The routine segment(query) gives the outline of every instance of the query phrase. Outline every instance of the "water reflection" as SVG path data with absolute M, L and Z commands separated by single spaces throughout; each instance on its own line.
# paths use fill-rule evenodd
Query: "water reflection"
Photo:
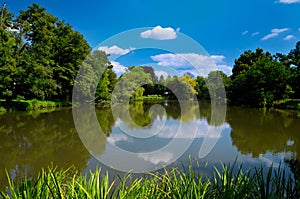
M 284 153 L 292 155 L 295 158 L 300 159 L 300 126 L 299 124 L 300 120 L 295 113 L 288 111 L 264 111 L 256 109 L 249 109 L 234 107 L 229 107 L 227 113 L 227 121 L 230 125 L 232 129 L 231 133 L 232 143 L 243 154 L 251 154 L 255 158 L 263 154 L 270 152 L 274 154 L 279 153 Z
M 159 101 L 154 103 L 150 102 L 136 102 L 129 104 L 119 104 L 112 109 L 96 109 L 96 116 L 103 133 L 99 133 L 90 122 L 94 113 L 87 109 L 79 120 L 82 124 L 84 133 L 80 140 L 75 129 L 71 110 L 67 109 L 50 113 L 32 114 L 21 112 L 10 112 L 0 115 L 0 185 L 5 180 L 5 167 L 13 178 L 18 178 L 26 173 L 33 175 L 52 162 L 57 166 L 66 168 L 72 165 L 83 171 L 89 168 L 93 168 L 99 163 L 88 153 L 92 151 L 96 158 L 103 158 L 107 160 L 109 165 L 115 163 L 122 165 L 127 169 L 138 166 L 147 169 L 154 169 L 175 161 L 171 166 L 175 166 L 188 163 L 189 154 L 194 159 L 203 162 L 209 162 L 211 166 L 221 161 L 226 163 L 235 161 L 237 157 L 239 162 L 251 166 L 270 165 L 284 160 L 288 166 L 292 167 L 290 161 L 299 163 L 300 155 L 300 119 L 295 112 L 287 111 L 265 111 L 257 109 L 249 109 L 238 107 L 228 107 L 225 123 L 217 111 L 213 112 L 210 103 L 199 103 L 188 101 L 180 104 L 175 101 Z M 219 139 L 216 145 L 206 158 L 199 158 L 199 150 L 203 143 L 204 138 L 213 139 Z M 113 146 L 128 152 L 133 152 L 138 154 L 134 159 L 119 155 Z M 83 146 L 82 141 L 92 147 L 87 149 Z M 167 149 L 159 150 L 165 146 L 171 146 Z M 217 133 L 217 129 L 222 130 L 221 134 Z M 176 161 L 178 154 L 183 155 Z M 209 128 L 214 130 L 208 133 Z M 184 147 L 191 145 L 188 149 Z
M 67 168 L 71 165 L 75 165 L 77 168 L 82 169 L 86 167 L 86 163 L 90 156 L 79 140 L 73 122 L 71 110 L 65 110 L 48 113 L 38 114 L 31 114 L 23 112 L 9 112 L 0 116 L 0 138 L 1 142 L 0 147 L 0 155 L 1 159 L 0 164 L 0 183 L 3 183 L 6 178 L 5 173 L 5 168 L 9 172 L 12 178 L 18 178 L 26 173 L 29 175 L 34 175 L 42 168 L 49 166 L 52 162 L 59 167 Z

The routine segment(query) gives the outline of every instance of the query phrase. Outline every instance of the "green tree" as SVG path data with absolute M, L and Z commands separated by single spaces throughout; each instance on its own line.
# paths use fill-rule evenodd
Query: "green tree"
M 287 94 L 289 75 L 289 69 L 284 66 L 283 64 L 276 61 L 268 58 L 263 58 L 254 63 L 254 64 L 248 71 L 237 76 L 232 82 L 230 88 L 230 92 L 228 93 L 230 101 L 233 104 L 239 105 L 258 106 L 272 106 L 273 102 L 277 100 L 281 100 L 287 97 L 286 94 Z
M 208 90 L 205 78 L 201 76 L 197 76 L 196 78 L 197 86 L 196 84 L 195 88 L 197 92 L 197 99 L 202 100 L 206 100 L 210 99 Z
M 168 78 L 166 80 L 166 86 L 170 92 L 172 92 L 173 93 L 169 95 L 171 99 L 172 98 L 176 98 L 179 100 L 188 100 L 193 98 L 197 92 L 194 88 L 194 85 L 197 83 L 188 76 L 179 77 L 175 76 L 174 77 Z
M 229 85 L 230 80 L 229 79 L 225 73 L 221 71 L 211 71 L 206 79 L 206 84 L 209 91 L 209 93 L 211 100 L 215 100 L 219 102 L 225 102 L 226 98 L 225 93 L 225 87 L 226 89 Z
M 7 8 L 5 8 L 5 3 L 1 9 L 0 33 L 0 83 L 1 81 L 0 88 L 0 94 L 1 98 L 5 98 L 8 103 L 12 100 L 15 91 L 16 81 L 17 63 L 16 59 L 17 45 L 14 33 L 11 29 L 13 26 L 12 17 L 13 19 L 13 14 L 9 12 Z
M 297 43 L 295 49 L 292 49 L 289 53 L 287 57 L 288 57 L 290 70 L 291 70 L 291 86 L 295 93 L 293 97 L 296 98 L 300 99 L 300 83 L 299 85 L 300 79 L 300 41 L 298 42 Z
M 82 35 L 78 32 L 73 30 L 69 24 L 65 24 L 63 21 L 59 21 L 56 23 L 57 28 L 54 31 L 55 35 L 54 42 L 54 48 L 52 49 L 53 57 L 55 65 L 53 67 L 53 77 L 57 85 L 56 90 L 58 100 L 69 101 L 71 98 L 72 92 L 72 88 L 73 88 L 76 75 L 81 65 L 90 51 L 90 48 L 87 42 Z
M 239 75 L 248 71 L 253 65 L 255 63 L 259 60 L 263 58 L 273 59 L 270 53 L 268 52 L 265 53 L 262 48 L 257 48 L 255 52 L 253 52 L 250 50 L 246 51 L 242 54 L 241 54 L 239 58 L 235 60 L 235 63 L 232 70 L 232 74 L 231 79 L 233 80 Z
M 67 24 L 63 21 L 59 21 L 56 17 L 46 12 L 45 8 L 41 8 L 38 4 L 34 4 L 28 7 L 28 10 L 19 12 L 21 13 L 16 19 L 16 23 L 23 37 L 28 44 L 26 54 L 20 58 L 19 66 L 25 70 L 25 74 L 22 78 L 22 88 L 18 89 L 22 91 L 21 95 L 28 99 L 36 98 L 41 99 L 48 99 L 65 101 L 69 101 L 71 98 L 72 90 L 77 71 L 91 48 L 80 33 L 73 31 L 71 26 Z
M 140 67 L 130 67 L 127 72 L 120 76 L 119 80 L 113 93 L 114 94 L 114 98 L 118 100 L 119 101 L 125 101 L 132 97 L 139 97 L 143 95 L 143 91 L 141 88 L 142 85 L 148 84 L 152 84 L 152 82 L 150 74 L 144 72 L 144 70 Z
M 97 77 L 100 77 L 96 93 L 96 98 L 99 100 L 109 100 L 111 96 L 111 93 L 113 90 L 117 81 L 116 75 L 112 69 L 113 67 L 110 62 L 108 58 L 108 56 L 105 52 L 97 50 L 96 50 L 92 52 L 92 56 L 93 60 L 91 64 L 96 73 Z

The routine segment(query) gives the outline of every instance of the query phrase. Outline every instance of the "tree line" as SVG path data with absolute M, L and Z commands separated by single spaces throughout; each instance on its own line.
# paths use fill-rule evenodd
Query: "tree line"
M 149 66 L 135 67 L 128 67 L 126 72 L 119 77 L 114 73 L 113 68 L 106 53 L 98 50 L 92 51 L 88 43 L 81 34 L 73 29 L 71 25 L 46 12 L 46 10 L 37 4 L 30 5 L 27 10 L 21 11 L 17 17 L 7 9 L 4 4 L 1 9 L 0 32 L 0 99 L 5 99 L 7 103 L 13 100 L 27 99 L 47 100 L 65 102 L 71 101 L 72 97 L 73 86 L 77 84 L 76 88 L 84 97 L 86 101 L 94 101 L 99 102 L 113 100 L 141 99 L 145 96 L 159 96 L 166 99 L 186 100 L 195 97 L 199 100 L 209 100 L 212 94 L 211 90 L 225 89 L 228 104 L 261 107 L 272 106 L 277 102 L 292 99 L 300 99 L 300 42 L 286 55 L 278 53 L 274 55 L 259 48 L 254 51 L 248 50 L 235 60 L 231 77 L 220 71 L 211 71 L 207 77 L 198 76 L 194 78 L 187 74 L 180 76 L 157 77 L 153 68 Z M 224 84 L 215 83 L 220 77 Z M 83 72 L 76 77 L 80 67 Z

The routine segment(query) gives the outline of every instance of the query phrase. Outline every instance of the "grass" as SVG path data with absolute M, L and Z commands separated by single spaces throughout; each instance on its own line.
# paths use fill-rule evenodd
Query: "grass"
M 8 176 L 8 188 L 6 192 L 0 192 L 0 197 L 7 198 L 105 198 L 197 198 L 201 199 L 206 198 L 299 198 L 300 196 L 296 184 L 296 180 L 291 175 L 287 175 L 281 167 L 277 170 L 272 168 L 266 169 L 262 167 L 258 169 L 257 168 L 244 171 L 241 166 L 237 169 L 233 166 L 229 166 L 222 165 L 221 169 L 215 168 L 213 177 L 209 178 L 198 173 L 190 166 L 188 171 L 182 171 L 175 168 L 170 171 L 164 170 L 164 173 L 150 173 L 144 177 L 134 178 L 129 173 L 123 177 L 117 177 L 110 179 L 107 173 L 103 174 L 100 169 L 90 173 L 89 177 L 82 175 L 72 167 L 66 170 L 58 170 L 52 167 L 41 171 L 37 178 L 31 179 L 25 178 L 16 186 Z
M 0 106 L 1 107 L 5 110 L 11 110 L 24 111 L 37 110 L 49 108 L 59 107 L 66 106 L 67 104 L 60 102 L 49 101 L 31 100 L 12 100 L 9 105 L 5 100 L 0 100 Z M 1 112 L 1 108 L 0 108 L 0 112 Z
M 166 98 L 160 95 L 146 95 L 148 96 L 143 96 L 137 100 L 162 100 L 166 99 Z

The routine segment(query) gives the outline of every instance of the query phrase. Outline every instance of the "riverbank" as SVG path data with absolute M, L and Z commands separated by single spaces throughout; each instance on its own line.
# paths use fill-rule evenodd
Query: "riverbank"
M 169 171 L 165 170 L 164 173 L 149 173 L 143 177 L 133 178 L 131 174 L 128 174 L 123 177 L 116 177 L 112 180 L 108 174 L 104 174 L 99 170 L 90 173 L 89 177 L 81 175 L 76 169 L 72 167 L 66 170 L 58 170 L 54 168 L 43 169 L 38 176 L 34 178 L 27 177 L 20 183 L 15 185 L 13 181 L 8 177 L 8 182 L 9 186 L 7 190 L 0 192 L 0 195 L 4 198 L 103 198 L 252 198 L 299 198 L 300 194 L 299 188 L 299 179 L 294 179 L 291 175 L 287 176 L 284 170 L 280 168 L 276 170 L 272 168 L 255 168 L 244 171 L 241 166 L 238 167 L 222 165 L 222 169 L 215 168 L 213 177 L 209 178 L 198 173 L 190 166 L 189 170 L 184 172 L 176 168 Z
M 300 110 L 300 99 L 287 99 L 289 100 L 284 100 L 275 102 L 273 103 L 273 107 L 279 109 L 297 110 Z
M 71 102 L 58 102 L 50 101 L 28 100 L 13 100 L 9 103 L 8 103 L 4 100 L 0 100 L 0 114 L 1 112 L 12 111 L 33 111 L 52 108 L 66 107 L 70 107 L 72 106 Z M 300 100 L 291 99 L 287 100 L 277 101 L 273 103 L 273 106 L 267 108 L 279 109 L 284 110 L 300 110 Z M 173 100 L 159 95 L 147 95 L 149 96 L 144 96 L 138 99 L 132 100 L 133 101 L 154 101 L 169 100 Z M 96 107 L 101 108 L 110 108 L 111 106 L 111 102 L 107 100 L 102 100 L 95 103 Z M 251 107 L 254 108 L 260 108 L 258 107 Z
M 63 107 L 67 106 L 71 106 L 71 103 L 63 102 L 46 101 L 32 100 L 13 100 L 10 102 L 9 103 L 4 100 L 0 100 L 0 112 L 13 111 L 27 111 L 44 109 L 53 108 Z

